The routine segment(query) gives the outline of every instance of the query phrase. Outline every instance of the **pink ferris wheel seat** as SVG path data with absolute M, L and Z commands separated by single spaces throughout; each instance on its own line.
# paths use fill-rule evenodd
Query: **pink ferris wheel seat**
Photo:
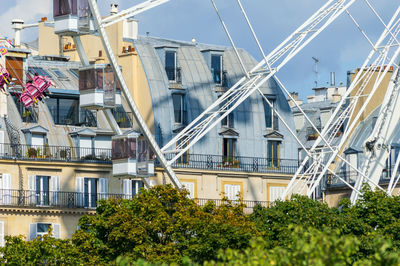
M 51 85 L 52 84 L 50 79 L 47 77 L 39 76 L 35 76 L 33 79 L 32 84 L 34 84 L 37 88 L 41 94 L 48 89 Z
M 22 93 L 20 97 L 20 100 L 26 108 L 30 107 L 34 103 L 33 98 L 30 97 L 26 91 Z
M 10 77 L 9 72 L 8 74 L 7 70 L 4 69 L 0 71 L 0 87 L 3 87 L 4 84 L 6 84 Z

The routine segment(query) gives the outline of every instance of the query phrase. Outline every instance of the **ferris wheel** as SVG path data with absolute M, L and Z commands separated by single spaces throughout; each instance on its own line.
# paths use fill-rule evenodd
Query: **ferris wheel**
M 388 23 L 384 21 L 368 0 L 364 0 L 367 9 L 371 9 L 378 22 L 384 26 L 384 31 L 375 43 L 366 33 L 349 10 L 356 0 L 329 0 L 294 31 L 281 43 L 269 53 L 265 53 L 241 0 L 236 0 L 237 6 L 262 57 L 261 61 L 252 69 L 246 68 L 228 28 L 214 0 L 210 2 L 234 50 L 239 63 L 245 75 L 164 146 L 159 147 L 141 115 L 125 81 L 105 29 L 111 25 L 168 2 L 171 0 L 149 0 L 104 18 L 102 17 L 96 0 L 54 0 L 59 5 L 74 1 L 75 7 L 70 3 L 71 11 L 74 7 L 79 20 L 66 25 L 75 29 L 69 33 L 73 38 L 83 65 L 89 66 L 79 35 L 96 33 L 101 39 L 108 59 L 123 93 L 141 131 L 174 185 L 180 189 L 181 185 L 171 166 L 178 159 L 252 94 L 257 92 L 271 108 L 307 154 L 282 196 L 282 198 L 294 193 L 306 193 L 310 197 L 327 174 L 338 178 L 353 191 L 352 199 L 356 200 L 360 193 L 360 188 L 365 181 L 374 187 L 384 190 L 379 184 L 379 174 L 382 169 L 382 162 L 388 158 L 387 147 L 392 139 L 400 115 L 395 112 L 399 91 L 399 74 L 398 70 L 400 46 L 397 38 L 400 30 L 400 5 Z M 282 68 L 339 17 L 345 13 L 373 48 L 328 122 L 322 130 L 318 130 L 276 75 Z M 344 158 L 342 152 L 348 138 L 355 129 L 360 116 L 391 67 L 395 68 L 373 133 L 366 143 L 368 158 L 360 169 Z M 296 106 L 319 135 L 313 146 L 308 150 L 295 133 L 284 120 L 279 112 L 263 94 L 259 88 L 270 79 L 275 79 L 287 96 Z M 332 165 L 340 162 L 357 172 L 359 177 L 354 186 L 338 174 Z M 103 110 L 117 135 L 122 135 L 108 108 Z M 372 80 L 374 84 L 372 91 L 359 109 L 359 99 L 365 96 L 365 88 Z M 334 135 L 346 124 L 344 133 L 339 144 L 334 143 Z M 393 174 L 387 193 L 391 193 L 399 178 Z M 168 153 L 176 155 L 168 161 L 164 155 Z M 396 167 L 400 166 L 400 157 L 396 161 Z M 56 21 L 56 29 L 62 23 Z

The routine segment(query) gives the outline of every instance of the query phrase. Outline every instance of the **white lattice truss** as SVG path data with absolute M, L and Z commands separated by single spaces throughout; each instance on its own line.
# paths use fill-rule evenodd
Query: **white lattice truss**
M 211 2 L 230 41 L 245 75 L 216 101 L 164 146 L 160 149 L 138 110 L 137 106 L 130 94 L 110 45 L 105 27 L 167 2 L 170 0 L 150 0 L 103 19 L 100 14 L 96 0 L 89 0 L 90 6 L 98 33 L 102 40 L 108 58 L 115 72 L 125 97 L 142 132 L 149 142 L 157 157 L 175 186 L 182 187 L 171 166 L 172 164 L 214 127 L 253 93 L 257 90 L 266 102 L 273 108 L 278 117 L 298 142 L 301 147 L 306 150 L 307 156 L 302 163 L 282 196 L 307 190 L 307 195 L 311 195 L 327 172 L 349 186 L 358 195 L 360 186 L 365 180 L 380 189 L 378 181 L 351 164 L 339 154 L 347 138 L 354 128 L 359 117 L 387 72 L 391 65 L 398 69 L 395 61 L 399 53 L 399 44 L 397 37 L 399 30 L 399 8 L 377 42 L 374 45 L 349 12 L 348 8 L 357 0 L 329 0 L 316 12 L 268 55 L 264 54 L 263 50 L 240 0 L 236 0 L 262 55 L 264 59 L 253 68 L 247 71 L 214 1 Z M 333 115 L 321 133 L 317 128 L 308 118 L 284 86 L 275 75 L 284 66 L 338 17 L 344 12 L 346 12 L 373 48 L 345 95 L 336 108 Z M 275 78 L 278 83 L 289 97 L 297 106 L 314 129 L 320 134 L 311 150 L 307 150 L 297 136 L 282 118 L 279 113 L 262 93 L 260 87 L 271 78 Z M 329 167 L 336 160 L 340 160 L 349 165 L 360 177 L 355 187 L 350 184 L 342 177 L 338 175 Z M 334 137 L 339 129 L 348 121 L 351 116 L 355 119 L 347 126 L 341 141 L 338 145 L 332 146 Z M 374 73 L 378 73 L 373 89 L 369 95 L 364 95 L 363 91 Z M 354 109 L 360 98 L 368 96 L 360 110 Z M 398 85 L 393 78 L 391 85 L 393 94 L 398 92 Z M 385 24 L 370 4 L 368 0 L 364 0 L 383 24 Z M 167 161 L 163 154 L 170 153 L 175 155 L 171 160 Z M 399 178 L 394 176 L 390 187 L 394 187 Z M 386 123 L 377 123 L 381 128 L 385 128 Z M 400 157 L 396 162 L 396 168 L 400 163 Z M 392 107 L 395 101 L 389 101 Z M 386 113 L 391 113 L 389 108 Z

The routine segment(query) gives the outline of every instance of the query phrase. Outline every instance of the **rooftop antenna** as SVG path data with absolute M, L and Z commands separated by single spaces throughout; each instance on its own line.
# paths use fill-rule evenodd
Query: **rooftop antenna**
M 319 59 L 315 57 L 312 57 L 312 60 L 313 58 L 315 64 L 314 65 L 314 72 L 316 76 L 315 82 L 315 86 L 317 89 L 318 85 L 318 79 L 319 75 L 318 68 Z

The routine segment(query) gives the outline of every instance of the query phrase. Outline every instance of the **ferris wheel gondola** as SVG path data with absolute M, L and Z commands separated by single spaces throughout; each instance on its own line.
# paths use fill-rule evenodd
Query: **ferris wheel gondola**
M 52 84 L 51 80 L 48 77 L 40 75 L 37 73 L 35 73 L 33 78 L 28 77 L 29 81 L 24 84 L 22 80 L 18 80 L 22 88 L 22 92 L 20 92 L 13 86 L 14 84 L 13 80 L 17 80 L 18 76 L 19 75 L 15 75 L 17 78 L 13 78 L 8 70 L 0 64 L 0 88 L 4 88 L 5 85 L 8 85 L 8 89 L 11 90 L 15 97 L 22 103 L 25 108 L 28 108 L 36 104 L 46 96 L 47 91 Z M 6 44 L 0 47 L 2 56 L 8 53 L 7 45 L 14 47 L 14 45 L 11 40 L 5 37 Z M 10 71 L 15 72 L 12 66 L 10 66 Z

